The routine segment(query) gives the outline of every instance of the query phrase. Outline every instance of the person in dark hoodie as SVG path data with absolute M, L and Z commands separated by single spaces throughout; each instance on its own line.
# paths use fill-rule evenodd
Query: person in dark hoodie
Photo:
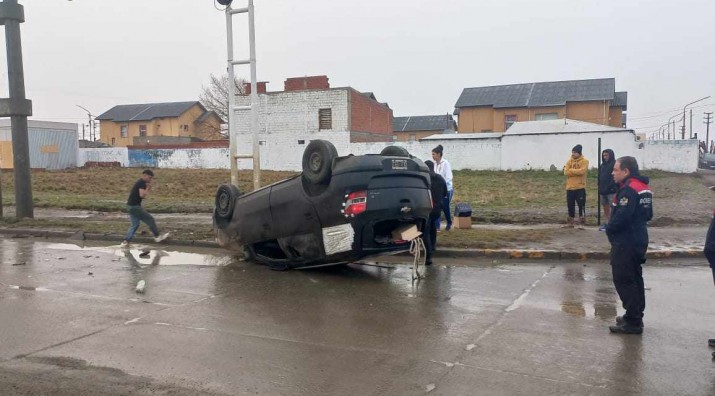
M 713 279 L 715 284 L 715 212 L 714 210 L 713 215 L 706 237 L 705 245 L 704 249 L 704 253 L 708 261 L 712 271 Z M 715 347 L 715 338 L 708 339 L 708 345 L 711 347 Z M 713 352 L 712 355 L 715 360 L 715 352 Z
M 614 165 L 612 175 L 619 188 L 614 199 L 611 217 L 605 228 L 611 246 L 610 259 L 614 284 L 626 312 L 623 316 L 616 317 L 616 325 L 608 327 L 612 333 L 629 334 L 642 334 L 645 302 L 644 284 L 641 265 L 646 262 L 646 253 L 648 246 L 648 237 L 647 222 L 653 218 L 653 195 L 648 184 L 650 178 L 640 175 L 637 160 L 629 155 L 618 159 Z
M 598 229 L 602 231 L 605 230 L 605 224 L 610 220 L 611 206 L 612 202 L 618 187 L 613 178 L 612 174 L 614 165 L 616 160 L 613 150 L 609 149 L 605 149 L 602 153 L 602 162 L 599 171 L 598 191 L 601 204 L 604 211 L 605 219 L 605 223 Z
M 431 185 L 430 189 L 432 200 L 432 208 L 424 231 L 422 237 L 425 244 L 426 254 L 426 265 L 432 265 L 432 254 L 436 248 L 437 228 L 436 223 L 443 209 L 443 203 L 448 194 L 447 185 L 443 177 L 434 171 L 434 162 L 427 160 L 425 163 L 429 169 Z

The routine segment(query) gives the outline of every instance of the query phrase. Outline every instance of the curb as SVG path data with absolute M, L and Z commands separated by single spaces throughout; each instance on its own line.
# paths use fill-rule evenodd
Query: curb
M 453 249 L 447 248 L 434 251 L 434 258 L 460 258 L 464 259 L 475 258 L 514 259 L 549 260 L 609 260 L 609 252 L 568 252 L 552 250 L 487 249 Z M 58 238 L 77 240 L 119 241 L 118 235 L 65 231 L 0 228 L 0 235 L 9 235 L 13 237 Z M 646 255 L 647 259 L 704 258 L 702 250 L 698 249 L 690 249 L 688 250 L 664 250 L 648 251 Z M 200 247 L 209 248 L 221 248 L 216 241 L 190 240 L 170 240 L 162 242 L 163 245 L 172 246 Z M 133 240 L 140 243 L 155 243 L 152 238 L 140 237 Z M 402 253 L 397 255 L 405 256 L 409 253 Z
M 14 229 L 0 228 L 0 235 L 10 235 L 13 237 L 28 237 L 43 238 L 47 239 L 52 238 L 61 238 L 73 240 L 84 240 L 111 241 L 120 242 L 122 238 L 112 234 L 86 233 L 80 231 L 60 231 L 50 230 L 28 229 Z M 173 246 L 187 246 L 213 248 L 220 248 L 219 244 L 212 241 L 190 240 L 170 240 L 161 242 L 162 245 Z M 139 243 L 156 244 L 152 238 L 146 237 L 137 237 L 132 240 Z
M 610 259 L 610 253 L 601 251 L 583 252 L 569 252 L 550 250 L 529 250 L 507 249 L 441 249 L 434 252 L 434 257 L 445 258 L 470 258 L 481 257 L 503 259 L 522 259 L 545 260 L 569 260 L 573 261 L 594 260 L 606 260 Z M 703 252 L 699 249 L 690 249 L 688 250 L 663 250 L 649 251 L 645 254 L 647 259 L 690 258 L 703 258 Z

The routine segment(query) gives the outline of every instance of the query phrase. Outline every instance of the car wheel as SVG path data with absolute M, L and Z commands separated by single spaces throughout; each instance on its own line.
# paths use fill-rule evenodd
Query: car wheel
M 222 184 L 217 191 L 215 199 L 215 211 L 217 218 L 224 220 L 230 220 L 232 217 L 236 200 L 241 194 L 239 190 L 236 186 L 229 184 Z
M 337 158 L 337 151 L 333 144 L 328 141 L 322 140 L 312 140 L 306 148 L 304 152 L 302 163 L 303 175 L 310 183 L 324 183 L 329 181 L 332 171 L 332 164 L 334 159 Z
M 380 155 L 385 156 L 410 157 L 410 153 L 404 147 L 398 146 L 388 146 L 383 149 L 380 153 Z
M 255 259 L 255 253 L 251 245 L 243 245 L 242 257 L 244 261 L 254 261 Z

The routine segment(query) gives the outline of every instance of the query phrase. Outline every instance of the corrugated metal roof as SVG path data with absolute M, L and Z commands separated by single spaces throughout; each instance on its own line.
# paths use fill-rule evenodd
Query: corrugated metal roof
M 445 134 L 433 135 L 420 139 L 420 141 L 425 140 L 457 140 L 461 139 L 465 140 L 472 139 L 501 139 L 504 133 L 467 133 Z
M 519 122 L 515 122 L 503 135 L 519 135 L 542 134 L 575 133 L 600 132 L 625 132 L 631 130 L 586 122 L 568 119 L 558 119 L 554 120 L 532 121 Z
M 465 88 L 456 103 L 455 108 L 465 107 L 490 106 L 496 108 L 519 107 L 539 107 L 563 105 L 568 102 L 599 100 L 614 100 L 615 78 L 601 79 L 562 81 L 519 84 L 470 88 Z
M 456 129 L 456 125 L 452 117 L 445 114 L 443 115 L 411 116 L 393 118 L 393 131 L 396 132 L 419 131 L 442 131 L 452 129 L 452 130 Z
M 96 117 L 99 120 L 108 120 L 116 122 L 143 121 L 151 120 L 157 118 L 174 117 L 178 117 L 194 105 L 198 105 L 205 109 L 197 100 L 190 102 L 174 102 L 124 105 L 118 105 Z

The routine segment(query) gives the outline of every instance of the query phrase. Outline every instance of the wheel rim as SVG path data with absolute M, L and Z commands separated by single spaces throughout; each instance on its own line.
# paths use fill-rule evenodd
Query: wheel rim
M 314 172 L 318 172 L 321 169 L 322 165 L 322 160 L 321 156 L 317 153 L 312 153 L 310 157 L 309 165 L 311 170 Z
M 230 196 L 231 195 L 226 192 L 222 192 L 219 196 L 218 203 L 218 211 L 221 216 L 227 216 L 230 211 L 230 205 L 231 201 Z

